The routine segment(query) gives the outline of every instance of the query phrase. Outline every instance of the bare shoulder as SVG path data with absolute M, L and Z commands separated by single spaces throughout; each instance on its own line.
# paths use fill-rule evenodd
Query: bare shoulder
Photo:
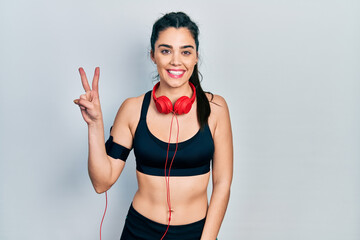
M 113 128 L 112 132 L 115 132 L 122 131 L 120 130 L 126 128 L 130 130 L 133 129 L 134 125 L 137 125 L 138 121 L 139 121 L 140 117 L 141 108 L 143 99 L 145 94 L 139 95 L 141 96 L 127 98 L 120 106 L 114 121 Z
M 228 106 L 225 99 L 222 96 L 210 93 L 206 93 L 206 95 L 209 101 L 211 110 L 211 113 L 214 113 L 214 115 L 220 115 L 220 116 L 225 113 L 228 113 Z
M 209 117 L 208 122 L 212 131 L 215 140 L 218 135 L 219 137 L 219 133 L 223 133 L 228 132 L 230 124 L 230 118 L 228 106 L 225 100 L 222 96 L 210 93 L 205 93 L 208 98 L 210 105 L 211 112 Z
M 132 115 L 131 113 L 132 113 L 138 109 L 139 108 L 141 108 L 142 103 L 144 96 L 144 94 L 141 95 L 136 97 L 132 97 L 125 99 L 123 103 L 121 105 L 119 109 L 119 111 L 121 114 Z

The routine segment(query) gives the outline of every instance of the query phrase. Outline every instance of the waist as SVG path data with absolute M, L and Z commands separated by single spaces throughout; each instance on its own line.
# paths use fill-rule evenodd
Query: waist
M 167 224 L 162 224 L 152 220 L 146 217 L 139 212 L 133 207 L 133 203 L 131 203 L 128 214 L 136 217 L 144 221 L 155 225 L 162 228 L 163 229 L 167 227 Z M 175 225 L 172 224 L 171 226 L 180 228 L 183 227 L 196 226 L 200 226 L 202 227 L 204 225 L 206 217 L 203 218 L 197 221 L 193 222 L 187 224 Z
M 188 177 L 170 177 L 170 198 L 172 219 L 170 224 L 177 225 L 188 224 L 199 220 L 205 217 L 206 215 L 208 204 L 207 193 L 207 189 L 210 173 L 206 173 L 206 174 Z M 133 204 L 134 208 L 147 218 L 162 224 L 167 224 L 169 216 L 169 207 L 167 203 L 167 191 L 165 178 L 163 177 L 147 175 L 137 171 L 138 185 L 138 189 L 133 200 Z

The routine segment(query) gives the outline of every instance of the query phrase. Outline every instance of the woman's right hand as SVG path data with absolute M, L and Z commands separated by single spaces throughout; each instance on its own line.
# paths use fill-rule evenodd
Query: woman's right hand
M 82 67 L 80 67 L 79 70 L 83 87 L 86 93 L 81 95 L 79 99 L 74 99 L 74 103 L 78 105 L 80 108 L 83 118 L 88 125 L 91 125 L 97 123 L 102 120 L 102 115 L 99 97 L 98 86 L 100 70 L 99 67 L 96 67 L 92 83 L 92 90 L 90 87 L 87 79 L 86 74 Z

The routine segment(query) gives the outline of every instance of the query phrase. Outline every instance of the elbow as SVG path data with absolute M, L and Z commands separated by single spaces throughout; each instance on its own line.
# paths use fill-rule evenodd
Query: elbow
M 107 190 L 100 188 L 98 188 L 94 187 L 95 191 L 97 194 L 101 194 L 107 191 Z
M 110 189 L 112 185 L 109 180 L 110 179 L 104 179 L 104 177 L 94 176 L 89 172 L 90 179 L 93 187 L 96 193 L 101 194 L 105 192 Z
M 111 185 L 101 184 L 94 184 L 93 182 L 93 187 L 95 191 L 97 194 L 101 194 L 105 192 L 110 189 Z
M 231 186 L 232 182 L 232 179 L 230 178 L 222 178 L 218 179 L 214 179 L 213 183 L 214 187 L 219 187 L 223 189 L 228 189 L 230 191 Z
M 220 192 L 225 195 L 229 196 L 230 195 L 231 187 L 231 181 L 216 181 L 218 182 L 214 182 L 213 186 L 213 190 L 219 192 Z
M 94 189 L 97 194 L 101 194 L 107 191 L 109 188 L 99 187 L 95 187 L 94 185 Z

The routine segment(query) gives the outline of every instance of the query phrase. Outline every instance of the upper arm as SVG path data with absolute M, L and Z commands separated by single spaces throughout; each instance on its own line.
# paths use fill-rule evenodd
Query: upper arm
M 211 109 L 211 116 L 212 120 L 215 124 L 215 127 L 213 131 L 213 136 L 215 148 L 213 159 L 213 179 L 214 185 L 220 182 L 230 186 L 232 180 L 233 170 L 233 142 L 231 126 L 229 110 L 225 99 L 217 95 L 213 95 L 213 99 L 210 103 Z
M 139 116 L 139 111 L 137 106 L 138 102 L 137 98 L 129 98 L 124 101 L 120 107 L 115 118 L 110 134 L 113 138 L 114 142 L 128 149 L 132 149 L 133 135 L 132 131 L 132 127 L 135 121 L 139 119 L 138 114 Z M 122 171 L 125 165 L 125 159 L 120 159 L 122 160 L 111 158 L 113 157 L 107 156 L 110 160 L 111 164 L 111 180 L 112 184 L 116 182 Z
M 114 121 L 110 135 L 113 136 L 114 142 L 115 142 L 129 149 L 133 148 L 132 147 L 133 136 L 132 134 L 131 127 L 132 123 L 138 114 L 136 106 L 136 99 L 134 98 L 128 98 L 130 99 L 126 99 L 120 107 L 114 120 Z

